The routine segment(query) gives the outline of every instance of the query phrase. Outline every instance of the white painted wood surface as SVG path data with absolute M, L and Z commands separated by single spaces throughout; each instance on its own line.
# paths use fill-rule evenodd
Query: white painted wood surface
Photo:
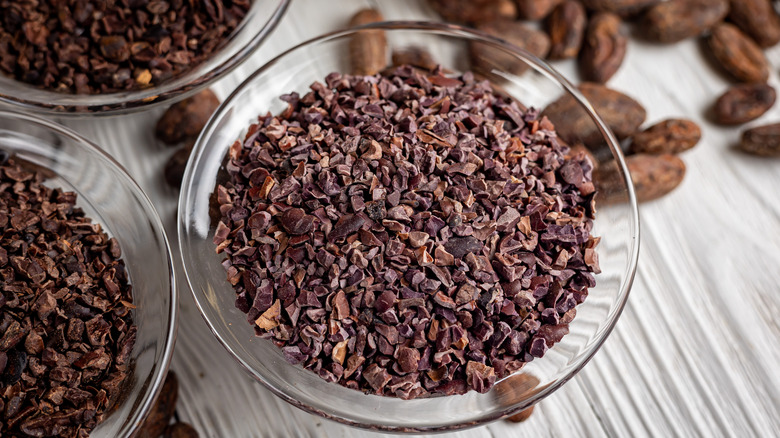
M 633 95 L 647 107 L 650 124 L 668 117 L 688 117 L 703 125 L 704 138 L 699 146 L 683 156 L 690 170 L 682 186 L 672 196 L 641 206 L 642 248 L 637 277 L 627 308 L 606 344 L 583 371 L 556 393 L 540 403 L 530 420 L 523 424 L 499 423 L 443 436 L 462 437 L 737 436 L 780 436 L 780 160 L 750 157 L 733 150 L 739 130 L 718 128 L 704 120 L 704 112 L 730 82 L 707 63 L 699 43 L 693 39 L 674 46 L 650 45 L 631 40 L 625 64 L 609 85 Z M 239 368 L 210 334 L 181 278 L 181 318 L 173 367 L 182 382 L 178 415 L 208 437 L 338 437 L 379 436 L 320 419 L 283 403 Z M 157 205 L 176 249 L 175 222 L 177 193 L 163 185 L 163 165 L 172 152 L 154 140 L 153 125 L 160 112 L 114 118 L 63 121 L 104 147 L 129 169 Z M 418 0 L 294 0 L 288 14 L 266 44 L 247 64 L 214 87 L 222 98 L 255 68 L 293 44 L 344 25 L 353 12 L 368 5 L 380 8 L 388 19 L 427 19 L 435 16 Z M 767 53 L 773 65 L 771 84 L 779 85 L 780 45 Z M 577 80 L 573 61 L 554 64 L 568 77 Z M 780 120 L 780 104 L 776 107 L 754 124 Z

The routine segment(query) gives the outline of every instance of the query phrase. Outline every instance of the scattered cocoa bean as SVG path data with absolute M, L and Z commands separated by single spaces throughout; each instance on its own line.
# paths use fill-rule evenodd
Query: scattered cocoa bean
M 428 50 L 417 46 L 411 46 L 400 49 L 394 50 L 391 57 L 393 66 L 410 65 L 426 71 L 432 71 L 436 68 L 438 64 Z
M 473 24 L 503 19 L 515 19 L 517 16 L 517 8 L 514 0 L 428 0 L 431 7 L 447 21 L 459 23 Z
M 622 16 L 631 16 L 641 12 L 651 6 L 660 2 L 662 0 L 582 0 L 582 2 L 587 9 L 599 12 L 610 12 L 618 14 Z
M 591 83 L 584 83 L 578 88 L 593 106 L 597 113 L 612 131 L 618 139 L 624 139 L 633 135 L 644 121 L 646 116 L 646 112 L 642 105 L 627 95 L 599 84 Z M 603 136 L 594 121 L 574 97 L 565 94 L 546 108 L 543 113 L 552 121 L 556 128 L 560 137 L 570 144 L 574 144 L 580 142 L 594 150 L 605 143 Z
M 166 181 L 171 187 L 178 188 L 181 186 L 182 180 L 191 151 L 191 147 L 183 147 L 175 152 L 166 163 L 164 171 L 164 176 Z
M 685 119 L 670 119 L 658 123 L 633 136 L 631 149 L 634 153 L 661 154 L 676 154 L 692 148 L 701 140 L 701 129 L 695 122 Z
M 677 155 L 669 154 L 654 155 L 646 154 L 636 154 L 626 157 L 626 163 L 634 186 L 637 202 L 645 202 L 657 199 L 673 191 L 682 181 L 685 175 L 686 167 L 684 163 Z M 597 204 L 609 204 L 628 201 L 624 188 L 623 180 L 618 170 L 617 163 L 613 161 L 601 166 L 594 174 L 594 182 L 598 191 Z
M 176 375 L 173 371 L 169 371 L 159 395 L 152 408 L 147 418 L 138 434 L 138 438 L 159 438 L 166 430 L 175 411 L 178 394 L 178 381 Z
M 762 50 L 750 37 L 743 33 L 734 25 L 727 23 L 721 23 L 713 28 L 707 40 L 710 49 L 714 58 L 724 70 L 736 79 L 743 82 L 767 82 L 769 75 L 769 64 Z
M 186 423 L 179 422 L 169 426 L 165 429 L 164 438 L 198 438 L 199 436 L 198 432 L 190 425 Z
M 352 73 L 360 75 L 373 75 L 384 69 L 387 64 L 387 42 L 385 32 L 381 30 L 365 30 L 357 33 L 351 40 L 349 44 L 350 56 L 352 68 Z M 385 21 L 383 17 L 379 11 L 372 9 L 363 9 L 355 14 L 349 22 L 349 27 L 355 27 L 377 22 Z
M 548 57 L 551 59 L 563 59 L 575 57 L 580 51 L 587 22 L 587 16 L 584 8 L 580 2 L 576 1 L 565 1 L 557 6 L 549 16 L 547 22 L 547 29 L 551 42 L 551 49 Z
M 562 0 L 515 0 L 517 8 L 518 17 L 522 19 L 531 20 L 539 20 L 547 17 L 556 6 L 562 2 Z
M 760 47 L 770 47 L 780 42 L 780 17 L 775 10 L 769 0 L 731 0 L 730 7 L 729 19 L 735 23 L 741 30 L 751 36 Z
M 745 123 L 754 120 L 762 115 L 772 107 L 776 100 L 776 91 L 771 86 L 761 83 L 754 84 L 743 84 L 732 87 L 719 97 L 714 106 L 714 117 L 716 122 L 723 125 L 733 125 Z
M 197 137 L 221 102 L 211 90 L 206 89 L 171 106 L 158 121 L 155 130 L 156 136 L 165 143 L 169 145 L 175 145 L 187 140 Z
M 482 23 L 477 26 L 478 29 L 487 33 L 505 40 L 521 48 L 525 49 L 538 57 L 543 58 L 548 54 L 550 47 L 550 38 L 543 32 L 532 29 L 517 21 L 502 20 Z M 491 47 L 481 43 L 471 43 L 470 48 L 470 55 L 474 69 L 482 73 L 487 73 L 496 68 L 520 75 L 529 67 L 525 62 L 517 57 L 498 48 Z
M 729 10 L 729 0 L 676 0 L 662 2 L 652 6 L 644 13 L 643 20 L 644 35 L 652 40 L 664 43 L 671 43 L 680 41 L 691 37 L 698 36 L 724 19 Z
M 780 123 L 775 123 L 756 127 L 747 130 L 743 132 L 739 148 L 744 151 L 755 155 L 764 156 L 780 156 Z
M 511 422 L 518 423 L 523 422 L 529 419 L 532 414 L 534 410 L 534 406 L 525 409 L 518 413 L 513 415 L 506 418 L 506 420 Z
M 621 27 L 622 22 L 618 15 L 610 12 L 601 12 L 593 16 L 589 22 L 579 60 L 580 71 L 585 80 L 601 83 L 606 83 L 619 69 L 625 57 L 628 39 Z

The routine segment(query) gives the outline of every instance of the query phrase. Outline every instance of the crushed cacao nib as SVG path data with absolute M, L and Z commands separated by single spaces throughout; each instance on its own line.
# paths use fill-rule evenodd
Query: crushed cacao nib
M 289 107 L 279 115 L 261 115 L 243 140 L 233 143 L 225 169 L 230 179 L 215 188 L 221 214 L 213 239 L 236 295 L 236 304 L 261 337 L 272 340 L 290 363 L 300 364 L 328 381 L 375 394 L 409 399 L 422 396 L 459 394 L 471 390 L 487 392 L 495 382 L 542 355 L 566 334 L 573 309 L 585 299 L 599 269 L 592 232 L 592 165 L 584 154 L 574 154 L 558 139 L 553 125 L 535 109 L 523 109 L 516 101 L 496 95 L 489 82 L 476 80 L 472 73 L 446 77 L 439 68 L 427 73 L 407 65 L 373 76 L 330 75 L 302 95 L 294 92 L 281 97 Z
M 120 396 L 131 366 L 130 355 L 135 342 L 137 329 L 132 318 L 132 293 L 118 241 L 108 237 L 99 225 L 92 222 L 76 204 L 77 194 L 43 186 L 44 174 L 19 165 L 12 158 L 0 167 L 0 224 L 3 230 L 0 240 L 0 372 L 0 411 L 4 412 L 0 426 L 0 436 L 18 437 L 86 437 Z
M 32 85 L 65 93 L 86 94 L 108 93 L 154 86 L 179 75 L 208 58 L 237 27 L 249 10 L 251 0 L 212 0 L 197 2 L 178 0 L 166 1 L 126 0 L 93 1 L 87 0 L 42 0 L 38 1 L 0 1 L 0 72 Z

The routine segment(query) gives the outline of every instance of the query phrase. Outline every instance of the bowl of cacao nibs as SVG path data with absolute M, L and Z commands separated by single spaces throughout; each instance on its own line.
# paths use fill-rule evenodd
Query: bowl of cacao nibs
M 179 100 L 191 95 L 229 73 L 251 56 L 280 21 L 291 0 L 206 0 L 197 2 L 178 0 L 115 0 L 100 2 L 84 0 L 41 0 L 33 2 L 0 1 L 0 100 L 26 109 L 50 114 L 119 113 L 147 108 L 151 105 Z
M 131 437 L 142 424 L 162 386 L 173 351 L 177 299 L 169 248 L 162 224 L 151 202 L 122 168 L 96 146 L 66 128 L 32 116 L 2 111 L 0 115 L 0 283 L 0 411 L 4 413 L 0 426 L 0 435 L 12 437 Z
M 295 406 L 330 419 L 365 428 L 392 431 L 439 431 L 479 425 L 525 409 L 563 385 L 587 363 L 613 328 L 627 299 L 638 256 L 638 217 L 634 195 L 617 142 L 580 93 L 550 67 L 532 55 L 486 35 L 457 26 L 410 22 L 387 22 L 328 34 L 297 46 L 261 67 L 226 100 L 199 137 L 186 171 L 179 206 L 180 249 L 189 285 L 209 327 L 232 356 L 257 380 Z M 599 197 L 591 180 L 595 166 L 615 166 L 609 198 Z M 567 114 L 555 127 L 545 114 L 549 106 Z M 478 67 L 468 64 L 468 51 L 485 55 Z

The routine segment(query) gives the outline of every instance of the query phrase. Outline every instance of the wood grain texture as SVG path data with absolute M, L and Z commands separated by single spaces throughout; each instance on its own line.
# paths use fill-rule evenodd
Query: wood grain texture
M 728 87 L 728 79 L 707 64 L 700 45 L 693 39 L 671 47 L 630 41 L 626 61 L 609 85 L 638 99 L 648 110 L 647 126 L 669 117 L 689 117 L 704 127 L 702 144 L 683 155 L 689 172 L 681 187 L 667 198 L 640 206 L 643 238 L 638 274 L 628 305 L 613 334 L 585 369 L 562 389 L 540 403 L 532 417 L 522 425 L 500 422 L 466 431 L 438 436 L 486 438 L 493 437 L 708 436 L 780 436 L 780 190 L 780 160 L 750 157 L 735 150 L 740 130 L 715 127 L 702 117 L 714 99 Z M 314 417 L 286 404 L 244 373 L 210 334 L 180 277 L 182 304 L 177 346 L 173 364 L 181 383 L 179 417 L 196 427 L 205 437 L 348 437 L 379 436 Z M 128 117 L 65 122 L 97 142 L 123 163 L 151 197 L 167 226 L 172 245 L 176 249 L 175 222 L 177 193 L 162 184 L 162 168 L 171 151 L 153 139 L 153 127 L 160 110 Z M 249 62 L 213 88 L 222 98 L 256 67 L 293 44 L 344 25 L 354 12 L 366 6 L 377 6 L 388 19 L 422 19 L 434 17 L 428 7 L 415 0 L 390 1 L 342 0 L 337 9 L 319 0 L 296 0 L 276 32 Z M 780 46 L 766 52 L 772 66 L 771 84 L 779 86 Z M 780 120 L 780 104 L 749 126 Z M 554 63 L 567 76 L 576 80 L 574 61 Z

